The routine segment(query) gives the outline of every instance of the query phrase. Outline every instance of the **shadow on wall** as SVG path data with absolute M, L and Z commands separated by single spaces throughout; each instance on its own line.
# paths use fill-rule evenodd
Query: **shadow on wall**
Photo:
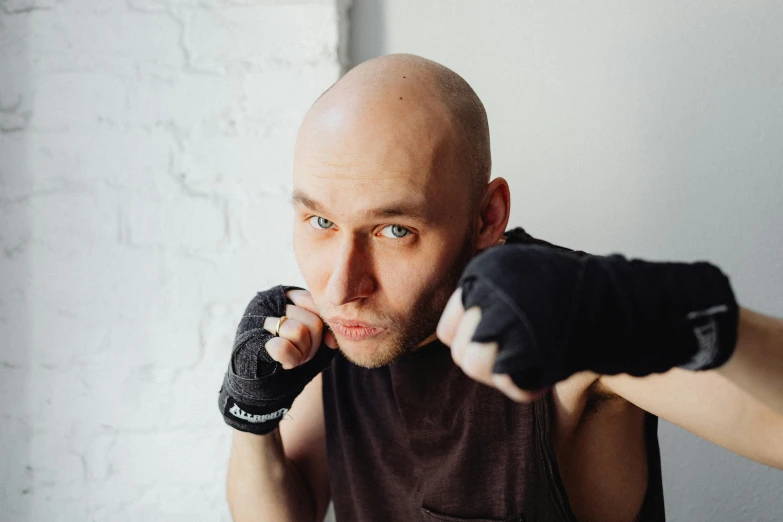
M 386 33 L 386 0 L 353 0 L 349 12 L 348 53 L 348 65 L 352 67 L 369 59 L 388 53 Z
M 31 226 L 28 202 L 33 189 L 28 169 L 30 153 L 29 135 L 24 132 L 30 120 L 31 95 L 30 91 L 28 31 L 18 25 L 7 27 L 0 12 L 0 447 L 4 448 L 0 454 L 0 520 L 28 520 L 30 512 L 30 499 L 33 492 L 33 472 L 30 447 L 33 433 L 27 412 L 35 409 L 34 394 L 30 393 L 31 346 L 30 295 L 25 290 L 29 285 L 32 259 L 31 250 L 35 238 L 31 237 Z

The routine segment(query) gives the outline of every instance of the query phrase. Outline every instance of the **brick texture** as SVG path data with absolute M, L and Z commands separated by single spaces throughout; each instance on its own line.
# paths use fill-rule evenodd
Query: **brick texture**
M 230 432 L 217 412 L 216 399 L 240 313 L 254 292 L 280 282 L 302 283 L 291 249 L 288 196 L 294 134 L 309 104 L 341 74 L 342 52 L 338 49 L 346 3 L 335 0 L 126 0 L 0 0 L 0 465 L 0 521 L 228 521 L 224 490 Z

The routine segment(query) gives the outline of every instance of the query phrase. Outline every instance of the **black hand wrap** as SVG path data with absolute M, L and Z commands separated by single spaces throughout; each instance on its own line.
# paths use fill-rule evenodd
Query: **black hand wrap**
M 239 430 L 256 434 L 265 434 L 273 431 L 290 408 L 294 400 L 309 382 L 331 362 L 335 352 L 322 343 L 316 354 L 309 362 L 285 371 L 281 364 L 273 360 L 264 346 L 274 335 L 264 329 L 264 322 L 267 317 L 281 317 L 285 314 L 286 304 L 293 304 L 285 297 L 285 291 L 299 287 L 277 286 L 257 294 L 248 305 L 238 326 L 231 357 L 218 398 L 218 405 L 226 423 Z
M 547 247 L 517 244 L 492 247 L 471 260 L 460 279 L 464 309 L 479 305 L 483 316 L 471 340 L 478 342 L 497 342 L 499 347 L 492 373 L 508 373 L 519 388 L 530 390 L 548 387 L 579 371 L 589 370 L 608 375 L 623 373 L 639 376 L 666 371 L 676 366 L 692 370 L 705 370 L 718 367 L 729 359 L 737 341 L 738 307 L 728 279 L 718 268 L 708 263 L 658 263 L 627 259 L 620 255 L 581 257 Z

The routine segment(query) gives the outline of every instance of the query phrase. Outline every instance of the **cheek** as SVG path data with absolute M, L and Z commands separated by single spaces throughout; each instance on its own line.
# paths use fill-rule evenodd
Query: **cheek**
M 422 253 L 421 255 L 411 256 L 384 256 L 379 260 L 377 273 L 380 285 L 395 308 L 399 310 L 411 310 L 417 300 L 442 283 L 447 267 L 447 260 L 439 257 L 438 253 Z
M 293 241 L 294 254 L 300 271 L 309 289 L 314 292 L 319 293 L 319 289 L 326 285 L 328 278 L 328 269 L 329 265 L 325 260 L 323 249 L 316 244 L 302 231 L 295 230 Z

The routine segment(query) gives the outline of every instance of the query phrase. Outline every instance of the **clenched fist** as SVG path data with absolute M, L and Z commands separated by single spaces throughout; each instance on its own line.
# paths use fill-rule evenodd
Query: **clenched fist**
M 318 315 L 309 291 L 294 287 L 276 286 L 264 292 L 259 292 L 248 305 L 238 326 L 231 357 L 218 398 L 218 405 L 226 423 L 239 430 L 257 434 L 265 434 L 274 430 L 307 384 L 331 362 L 337 343 L 332 333 L 328 331 L 324 334 L 324 324 Z M 279 319 L 286 316 L 280 325 L 278 337 L 273 335 Z
M 530 400 L 540 392 L 578 372 L 588 370 L 603 375 L 623 373 L 638 376 L 667 371 L 676 366 L 693 371 L 718 368 L 731 357 L 737 340 L 738 307 L 728 279 L 717 267 L 706 262 L 682 263 L 629 260 L 618 254 L 608 256 L 578 255 L 539 245 L 514 244 L 492 247 L 471 260 L 462 275 L 458 288 L 446 306 L 437 330 L 439 338 L 452 349 L 453 359 L 469 376 L 501 390 L 514 400 Z
M 482 316 L 482 312 L 480 306 L 474 306 L 466 311 L 462 304 L 462 289 L 458 288 L 448 301 L 437 328 L 437 336 L 445 344 L 451 347 L 451 352 L 453 360 L 463 371 L 467 375 L 475 380 L 497 389 L 513 400 L 519 402 L 530 402 L 542 394 L 547 390 L 523 390 L 516 386 L 510 376 L 506 373 L 493 373 L 493 367 L 497 358 L 498 348 L 498 342 L 481 343 L 471 341 Z
M 275 361 L 281 363 L 282 367 L 287 370 L 308 362 L 315 356 L 321 344 L 322 338 L 325 345 L 330 348 L 337 348 L 337 343 L 333 333 L 327 327 L 324 335 L 324 324 L 317 313 L 314 302 L 309 291 L 302 289 L 291 289 L 285 292 L 286 297 L 292 304 L 286 304 L 284 314 L 287 318 L 280 324 L 278 337 L 273 337 L 266 342 L 265 347 L 268 354 Z M 263 325 L 268 332 L 273 333 L 280 317 L 270 316 L 265 318 Z

